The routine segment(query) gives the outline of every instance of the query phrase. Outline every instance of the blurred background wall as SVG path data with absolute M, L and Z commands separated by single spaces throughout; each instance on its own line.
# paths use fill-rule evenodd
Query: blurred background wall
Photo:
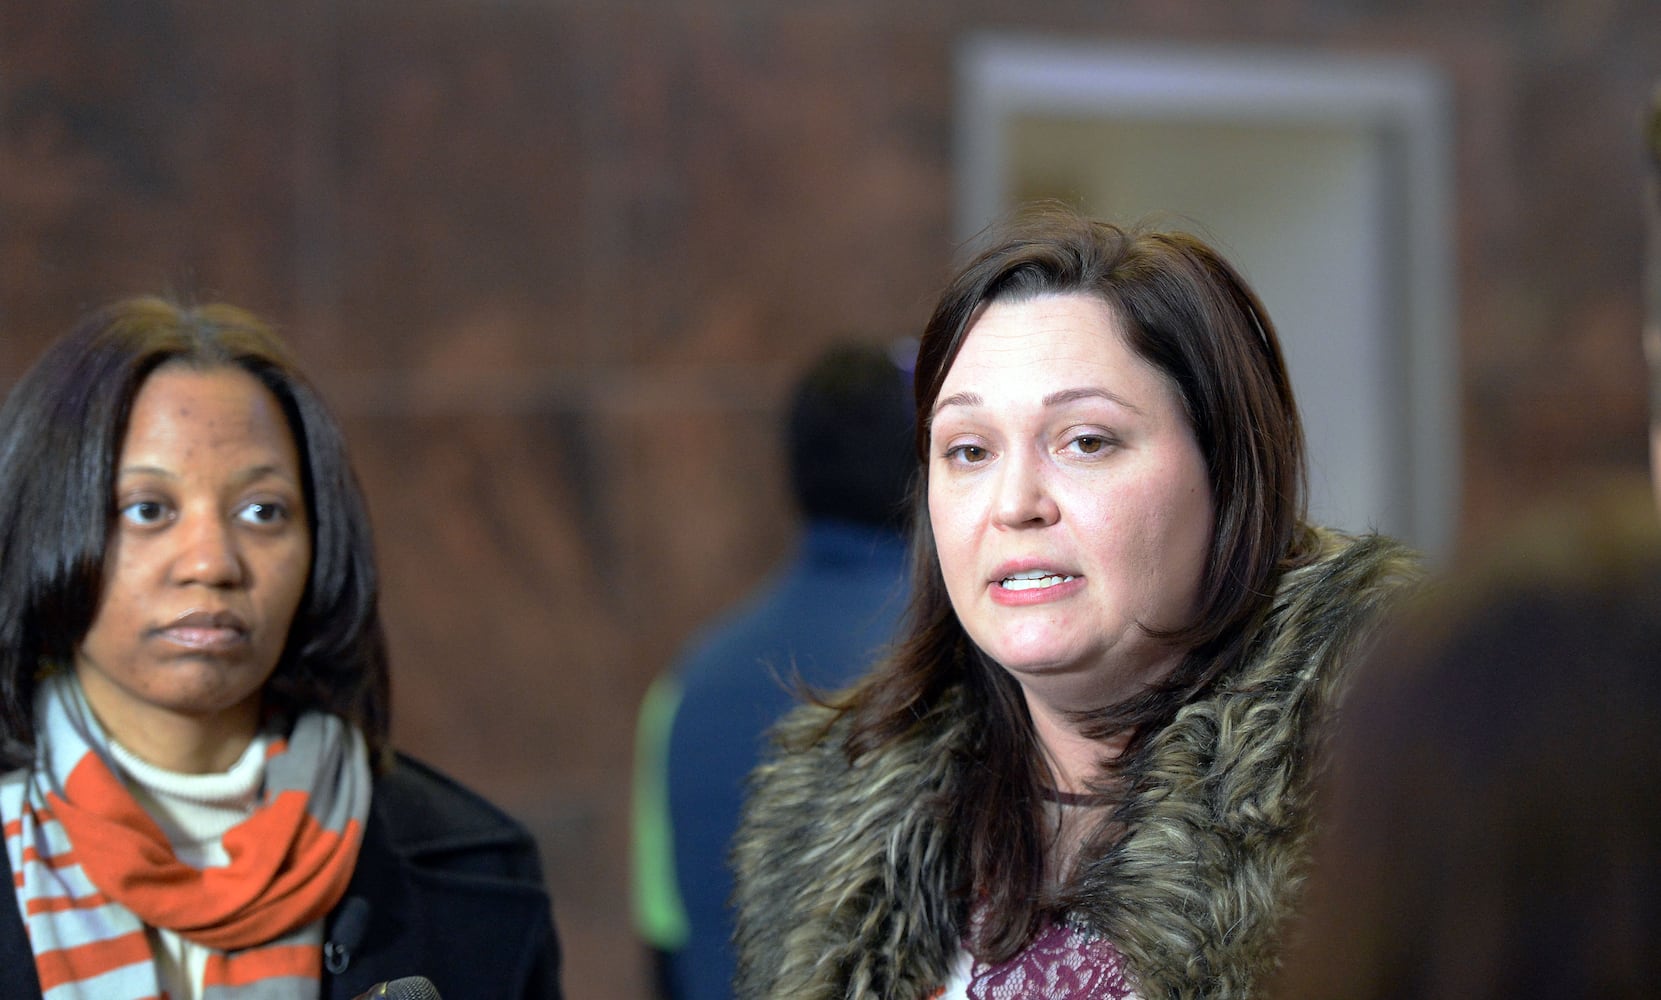
M 543 848 L 574 997 L 644 997 L 646 972 L 628 925 L 625 848 L 632 727 L 640 692 L 692 629 L 756 582 L 793 539 L 773 428 L 788 380 L 822 344 L 848 333 L 879 339 L 918 331 L 958 243 L 959 52 L 972 35 L 1416 59 L 1445 81 L 1449 146 L 1448 253 L 1457 543 L 1550 484 L 1642 468 L 1646 417 L 1640 330 L 1640 108 L 1661 70 L 1661 4 L 1654 0 L 1260 0 L 777 2 L 770 0 L 294 0 L 286 1 L 0 0 L 0 388 L 84 310 L 124 294 L 160 290 L 248 305 L 282 325 L 346 425 L 376 522 L 395 668 L 397 741 L 481 789 L 535 828 Z

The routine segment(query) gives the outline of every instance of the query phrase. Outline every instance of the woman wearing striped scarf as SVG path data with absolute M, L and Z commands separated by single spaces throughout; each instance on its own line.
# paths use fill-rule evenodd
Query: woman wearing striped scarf
M 558 950 L 534 844 L 520 826 L 473 794 L 387 748 L 388 682 L 367 516 L 336 425 L 275 336 L 250 315 L 225 305 L 185 309 L 155 298 L 122 302 L 91 316 L 25 374 L 0 411 L 0 816 L 14 892 L 0 896 L 0 998 L 353 997 L 379 981 L 425 974 L 445 996 L 557 996 Z

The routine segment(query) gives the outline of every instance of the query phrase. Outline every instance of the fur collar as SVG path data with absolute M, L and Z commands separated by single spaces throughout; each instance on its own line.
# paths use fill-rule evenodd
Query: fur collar
M 1277 936 L 1303 872 L 1314 737 L 1339 694 L 1343 674 L 1381 609 L 1418 577 L 1411 555 L 1380 535 L 1355 539 L 1322 530 L 1319 558 L 1282 578 L 1269 619 L 1243 665 L 1182 712 L 1159 736 L 1134 782 L 1131 833 L 1105 855 L 1088 860 L 1082 868 L 1083 905 L 1068 916 L 1097 930 L 1121 950 L 1141 998 L 1243 998 L 1275 966 Z M 779 754 L 758 769 L 733 856 L 738 875 L 738 996 L 745 997 L 922 999 L 943 983 L 961 937 L 948 897 L 947 840 L 925 803 L 936 794 L 951 795 L 973 724 L 948 697 L 909 740 L 850 766 L 842 753 L 840 724 L 803 752 Z M 787 716 L 777 734 L 786 745 L 800 746 L 831 721 L 827 709 L 808 705 Z

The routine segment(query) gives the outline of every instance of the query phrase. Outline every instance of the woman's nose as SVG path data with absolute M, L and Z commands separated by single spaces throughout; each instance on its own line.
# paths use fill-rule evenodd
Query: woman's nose
M 1051 492 L 1047 478 L 1045 464 L 1040 456 L 1016 452 L 1005 455 L 999 473 L 995 503 L 995 516 L 999 523 L 1007 527 L 1043 526 L 1054 523 L 1059 518 L 1059 509 Z
M 186 519 L 179 527 L 180 550 L 175 561 L 175 572 L 179 582 L 212 586 L 228 586 L 240 582 L 243 575 L 243 565 L 233 528 L 218 517 L 199 516 Z

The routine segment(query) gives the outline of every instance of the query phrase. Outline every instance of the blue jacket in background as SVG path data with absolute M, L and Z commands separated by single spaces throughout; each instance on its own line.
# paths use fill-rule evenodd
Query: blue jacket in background
M 729 904 L 734 884 L 727 857 L 744 798 L 746 777 L 759 761 L 767 729 L 797 702 L 797 677 L 815 690 L 830 691 L 846 686 L 866 671 L 893 638 L 906 598 L 904 540 L 895 532 L 843 522 L 810 521 L 795 558 L 738 606 L 699 633 L 667 678 L 679 693 L 662 747 L 668 821 L 669 865 L 685 916 L 681 947 L 668 949 L 667 983 L 675 1000 L 728 1000 L 735 969 L 731 943 L 733 917 Z

